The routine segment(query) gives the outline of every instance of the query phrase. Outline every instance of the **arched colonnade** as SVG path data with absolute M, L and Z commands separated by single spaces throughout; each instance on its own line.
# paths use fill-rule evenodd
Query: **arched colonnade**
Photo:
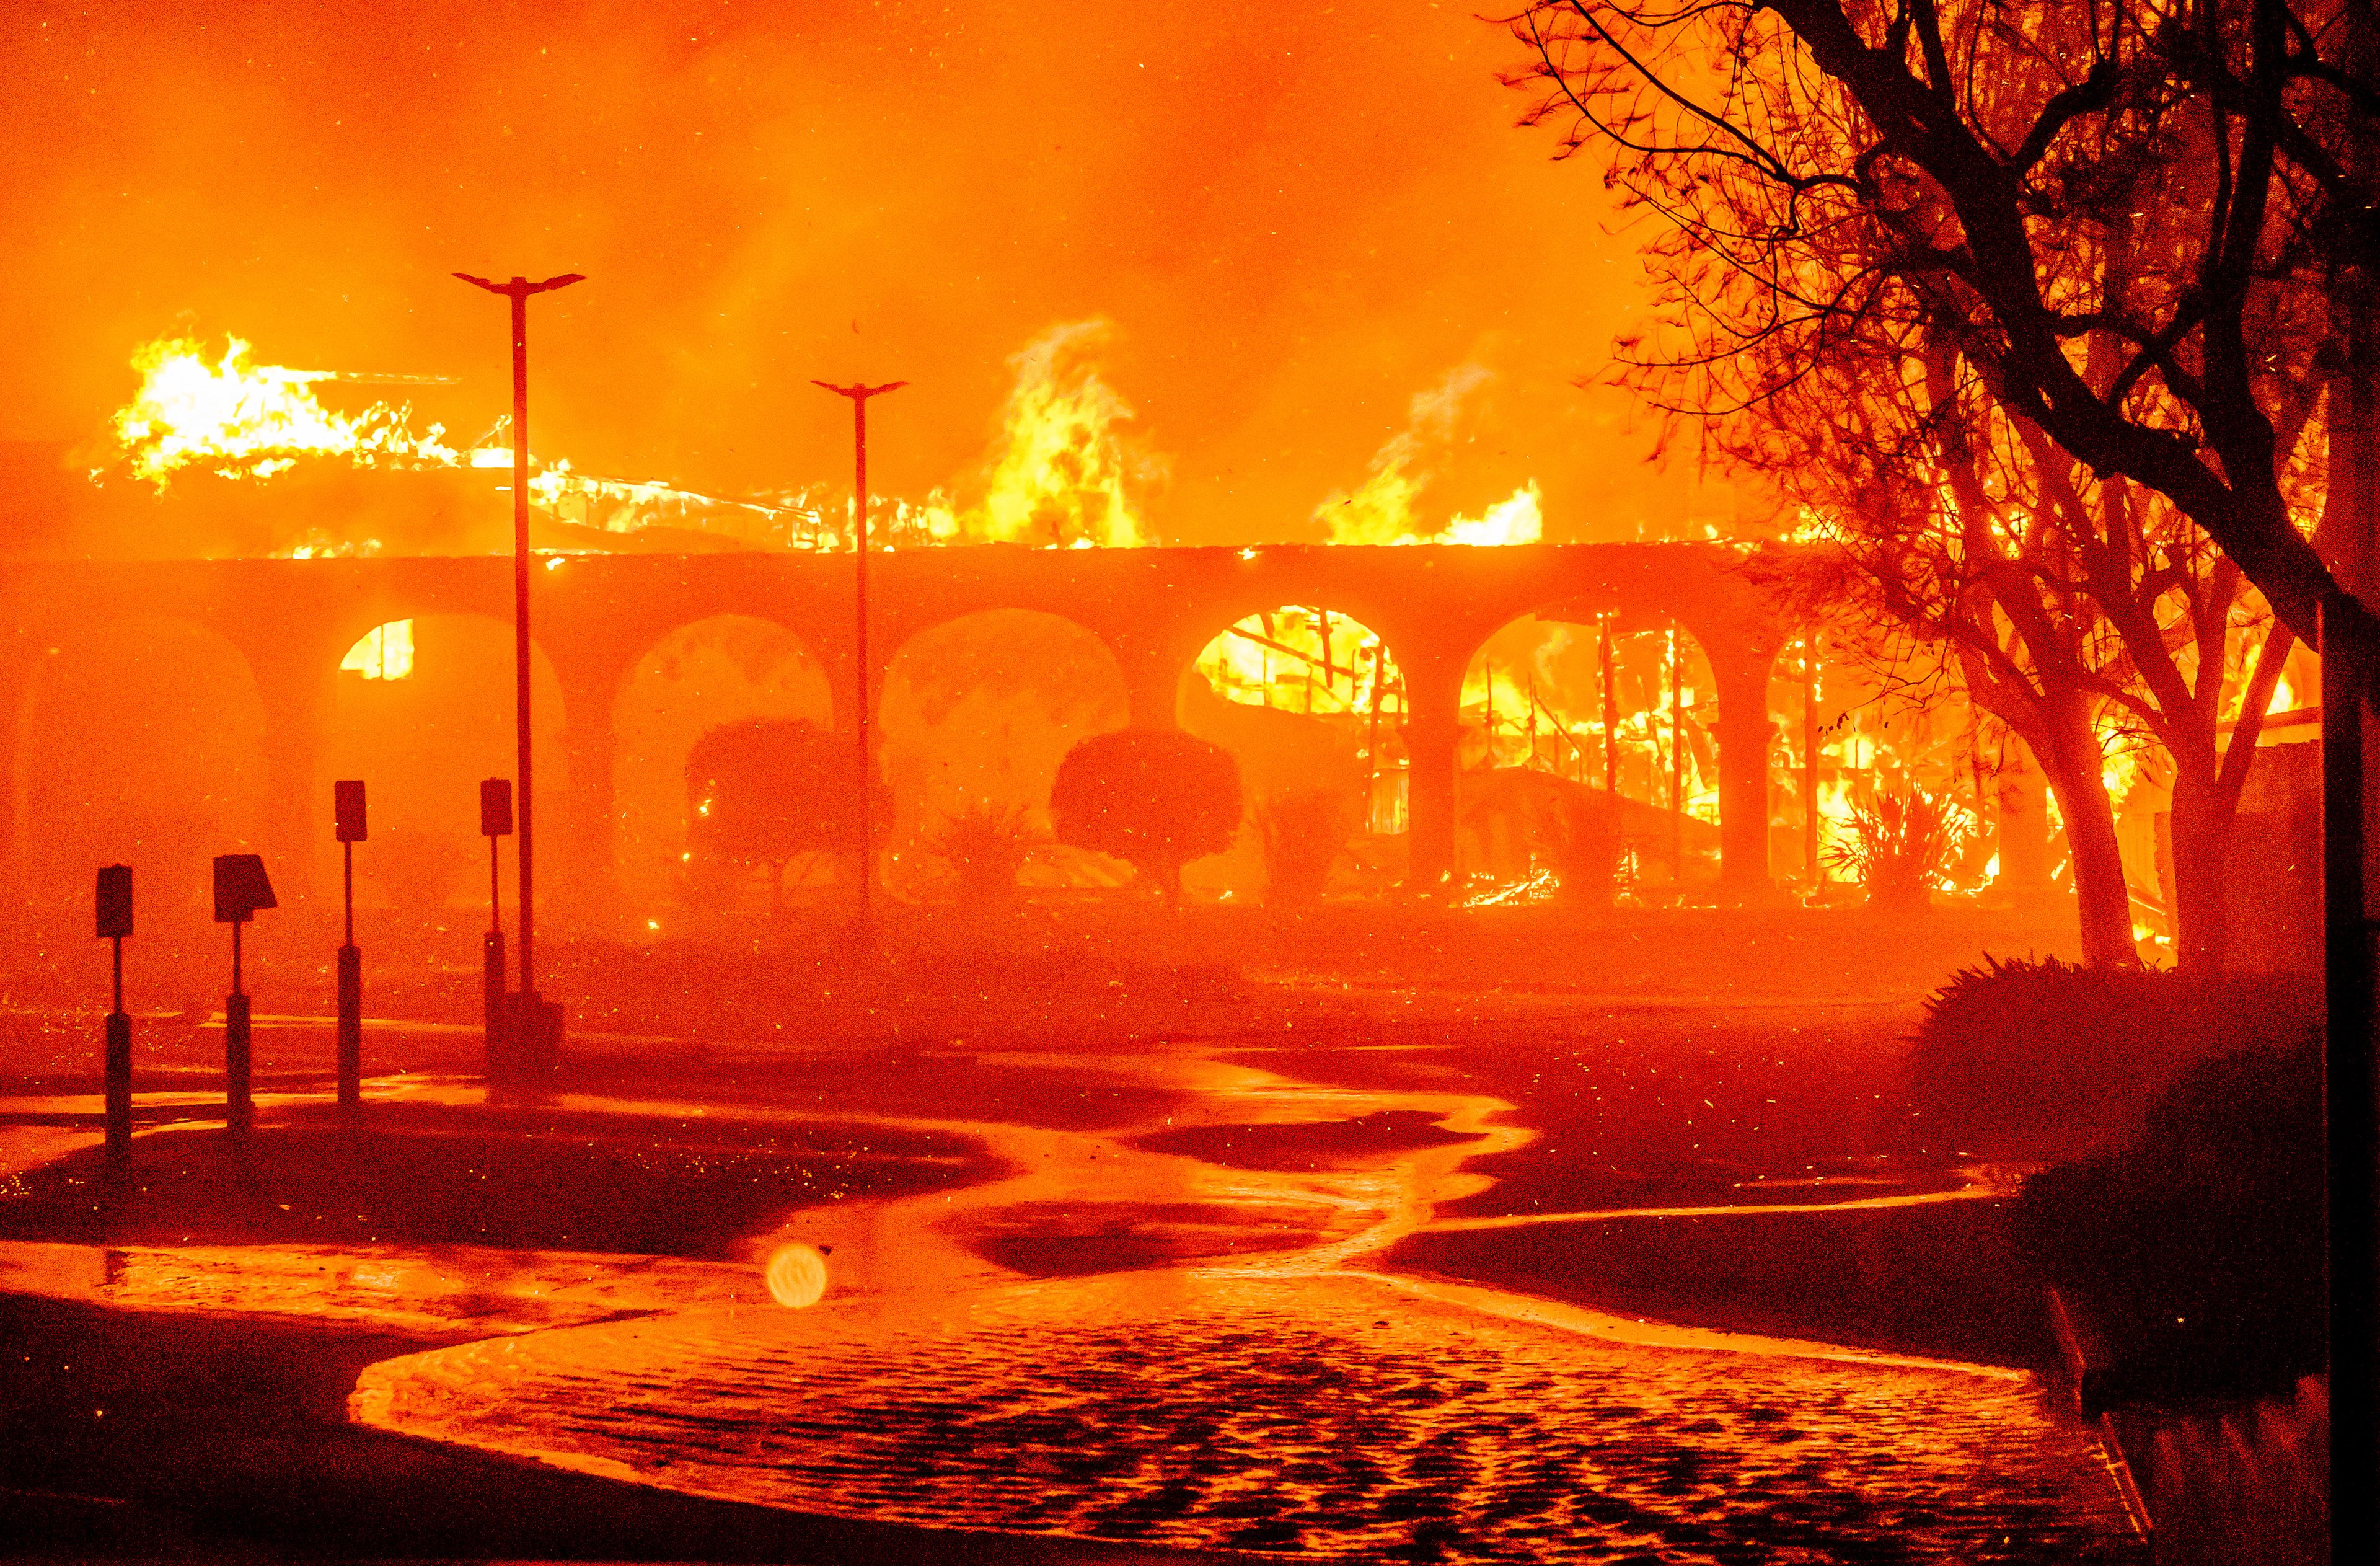
M 1769 668 L 1786 635 L 1729 551 L 1713 545 L 1651 543 L 1592 545 L 1220 548 L 1053 551 L 992 546 L 889 552 L 871 560 L 870 688 L 880 698 L 887 671 L 905 648 L 934 627 L 988 609 L 1026 609 L 1061 615 L 1098 636 L 1123 674 L 1134 724 L 1172 727 L 1180 679 L 1209 640 L 1243 616 L 1296 603 L 1339 610 L 1378 633 L 1406 682 L 1412 873 L 1432 882 L 1453 860 L 1456 759 L 1463 676 L 1476 649 L 1513 618 L 1568 606 L 1673 619 L 1702 646 L 1716 682 L 1722 894 L 1749 897 L 1768 888 Z M 26 752 L 24 715 L 42 660 L 67 636 L 84 638 L 113 619 L 176 619 L 219 634 L 245 657 L 261 710 L 264 787 L 259 846 L 294 893 L 303 897 L 331 863 L 328 797 L 314 798 L 332 724 L 335 673 L 348 648 L 382 623 L 439 614 L 510 618 L 511 562 L 502 557 L 22 564 L 0 568 L 0 701 L 18 721 L 0 727 L 16 806 L 0 824 L 0 859 L 12 873 L 24 862 L 26 779 L 43 760 Z M 838 729 L 851 723 L 855 617 L 848 557 L 756 553 L 544 556 L 535 576 L 532 631 L 561 690 L 561 745 L 569 787 L 540 804 L 540 859 L 557 893 L 598 912 L 615 904 L 617 697 L 639 662 L 686 625 L 728 614 L 772 622 L 796 637 L 825 674 Z

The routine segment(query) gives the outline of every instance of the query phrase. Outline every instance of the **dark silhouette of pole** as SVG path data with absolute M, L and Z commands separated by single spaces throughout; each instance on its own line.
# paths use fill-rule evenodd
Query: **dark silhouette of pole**
M 867 466 L 866 408 L 868 398 L 902 389 L 906 382 L 842 386 L 815 380 L 812 383 L 851 401 L 854 414 L 855 467 L 856 655 L 856 761 L 857 840 L 857 913 L 853 933 L 863 945 L 872 944 L 872 880 L 873 771 L 870 749 L 868 571 L 869 543 Z
M 1819 742 L 1817 655 L 1817 641 L 1815 636 L 1803 639 L 1803 776 L 1805 868 L 1813 889 L 1824 882 L 1825 875 L 1820 857 L 1820 816 L 1818 795 L 1818 749 Z
M 484 779 L 480 784 L 480 832 L 487 837 L 490 856 L 491 924 L 483 938 L 483 994 L 486 1075 L 492 1080 L 510 1074 L 503 1042 L 503 1015 L 505 989 L 505 942 L 501 922 L 499 838 L 513 832 L 513 793 L 509 778 Z
M 128 866 L 102 867 L 97 876 L 97 934 L 112 941 L 113 971 L 112 1009 L 105 1022 L 105 1146 L 110 1166 L 121 1169 L 129 1163 L 132 1086 L 130 1019 L 124 1010 L 123 941 L 132 933 L 132 871 Z
M 360 953 L 354 938 L 354 844 L 366 838 L 366 785 L 360 779 L 334 782 L 334 831 L 343 851 L 344 943 L 338 950 L 336 964 L 337 1008 L 336 1038 L 337 1096 L 342 1113 L 350 1118 L 360 1116 L 360 1062 L 362 989 Z
M 454 273 L 457 278 L 509 299 L 513 380 L 514 504 L 517 816 L 517 896 L 519 903 L 519 989 L 524 996 L 535 994 L 533 961 L 533 909 L 534 880 L 529 583 L 527 300 L 536 294 L 557 290 L 583 280 L 583 274 L 565 274 L 532 284 L 519 275 L 501 284 L 468 274 Z

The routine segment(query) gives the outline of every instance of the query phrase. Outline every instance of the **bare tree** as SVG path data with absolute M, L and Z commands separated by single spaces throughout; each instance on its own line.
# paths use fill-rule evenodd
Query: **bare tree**
M 2168 501 L 2228 553 L 2297 637 L 2316 642 L 2325 614 L 2361 670 L 2374 670 L 2380 623 L 2336 582 L 2289 509 L 2280 410 L 2305 386 L 2345 371 L 2369 376 L 2331 305 L 2362 297 L 2363 259 L 2380 251 L 2374 161 L 2356 152 L 2380 110 L 2369 54 L 2369 0 L 2113 0 L 2082 6 L 1983 0 L 1730 0 L 1682 6 L 1540 0 L 1510 19 L 1536 63 L 1512 79 L 1540 91 L 1530 121 L 1566 122 L 1565 151 L 1597 143 L 1611 151 L 1613 182 L 1675 225 L 1667 254 L 1678 310 L 1705 361 L 1762 335 L 1815 333 L 1882 292 L 1924 309 L 2003 405 L 2097 479 L 2121 477 Z M 1797 239 L 1839 227 L 1858 237 L 1856 271 L 1811 273 Z M 1780 227 L 1740 231 L 1730 189 L 1750 183 L 1779 195 Z M 2103 265 L 2116 212 L 2133 214 L 2134 264 Z M 2115 346 L 2107 375 L 2087 375 L 2082 341 L 2099 335 Z
M 1861 650 L 1926 697 L 1945 687 L 1925 672 L 1947 667 L 1973 702 L 2013 730 L 2043 763 L 2066 825 L 2085 954 L 2095 963 L 2133 962 L 2130 897 L 2103 770 L 2111 745 L 2155 744 L 2171 759 L 2178 947 L 2185 965 L 2220 966 L 2226 937 L 2222 890 L 2231 827 L 2267 706 L 2294 637 L 2241 583 L 2240 569 L 2168 504 L 2119 480 L 2092 485 L 2065 455 L 1998 408 L 1973 378 L 1958 379 L 1956 352 L 1937 340 L 1916 374 L 1843 353 L 1716 437 L 1737 463 L 1757 467 L 1806 508 L 1803 532 L 1816 538 L 1765 572 L 1809 616 L 1833 621 L 1837 645 Z M 1885 628 L 1861 645 L 1859 626 Z
M 2200 7 L 1815 3 L 1648 9 L 1582 0 L 1543 0 L 1511 20 L 1534 55 L 1532 121 L 1566 120 L 1563 152 L 1601 144 L 1627 199 L 1670 220 L 1650 249 L 1672 330 L 1667 341 L 1633 345 L 1636 384 L 1678 414 L 1726 419 L 1718 439 L 1736 461 L 1815 476 L 1876 601 L 1954 649 L 1973 695 L 2031 742 L 2058 793 L 2082 896 L 2086 949 L 2102 961 L 2130 955 L 2128 899 L 2098 768 L 2107 719 L 2133 722 L 2174 755 L 2176 844 L 2187 957 L 2220 961 L 2222 856 L 2254 734 L 2216 738 L 2228 696 L 2260 718 L 2263 700 L 2231 684 L 2244 577 L 2275 606 L 2288 633 L 2370 637 L 2372 619 L 2329 578 L 2290 504 L 2324 379 L 2342 359 L 2328 302 L 2372 215 L 2344 148 L 2374 99 L 2344 67 L 2346 12 L 2309 13 L 2263 0 Z M 2289 640 L 2271 636 L 2253 683 L 2266 698 Z

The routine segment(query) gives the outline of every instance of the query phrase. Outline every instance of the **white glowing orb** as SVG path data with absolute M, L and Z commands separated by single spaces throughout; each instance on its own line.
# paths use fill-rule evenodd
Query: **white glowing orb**
M 819 1251 L 806 1244 L 793 1244 L 777 1250 L 767 1264 L 765 1279 L 771 1296 L 781 1305 L 793 1308 L 805 1308 L 817 1303 L 822 1296 L 828 1284 L 825 1260 Z

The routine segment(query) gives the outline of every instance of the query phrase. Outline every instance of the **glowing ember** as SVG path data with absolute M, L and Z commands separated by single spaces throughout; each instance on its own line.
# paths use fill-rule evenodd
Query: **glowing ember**
M 1559 894 L 1561 886 L 1559 878 L 1551 868 L 1537 867 L 1521 880 L 1494 886 L 1461 900 L 1456 906 L 1471 908 L 1526 905 L 1550 901 Z

